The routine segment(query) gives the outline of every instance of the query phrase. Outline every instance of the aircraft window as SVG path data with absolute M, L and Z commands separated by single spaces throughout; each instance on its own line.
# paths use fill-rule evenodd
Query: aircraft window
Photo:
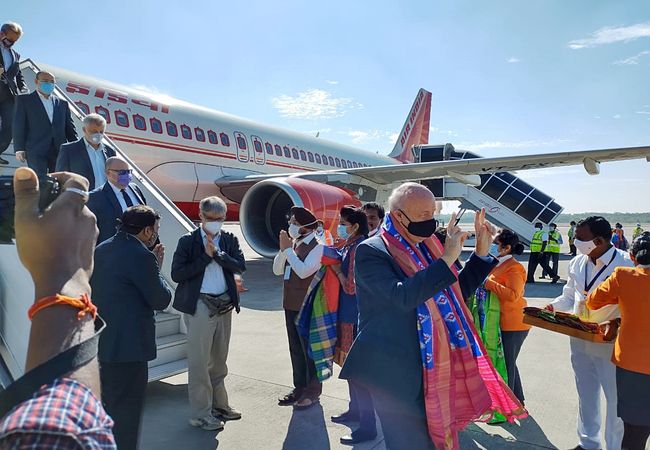
M 221 143 L 223 146 L 229 147 L 230 145 L 230 143 L 228 135 L 224 133 L 220 133 L 220 137 Z
M 194 130 L 196 140 L 201 142 L 205 142 L 205 133 L 203 129 L 196 127 Z
M 166 124 L 166 130 L 168 135 L 173 137 L 177 137 L 178 136 L 178 132 L 177 125 L 171 121 L 167 121 Z
M 275 155 L 278 156 L 282 156 L 282 149 L 278 144 L 274 145 Z
M 89 106 L 85 103 L 81 101 L 76 101 L 75 104 L 77 106 L 85 113 L 83 114 L 90 114 L 90 110 Z
M 352 161 L 348 160 L 347 159 L 348 168 L 352 168 L 353 166 Z
M 351 163 L 353 164 L 353 168 L 358 168 L 358 166 L 357 162 L 352 161 L 354 162 Z
M 286 146 L 283 147 L 283 152 L 285 157 L 289 158 L 291 157 L 291 153 L 289 148 Z
M 160 120 L 156 118 L 150 118 L 150 125 L 152 132 L 158 134 L 162 134 L 163 130 L 162 128 L 162 124 Z
M 207 133 L 209 142 L 212 144 L 218 145 L 218 139 L 217 135 L 214 131 L 210 130 Z
M 315 159 L 315 162 L 318 164 L 322 164 L 322 162 L 320 154 L 315 153 L 317 154 L 314 155 Z
M 293 158 L 295 159 L 299 159 L 299 155 L 298 152 L 296 148 L 292 148 L 291 150 Z
M 267 154 L 272 155 L 273 153 L 273 145 L 271 143 L 267 142 L 265 144 L 266 152 Z
M 106 108 L 101 106 L 97 106 L 96 108 L 95 106 L 95 112 L 100 115 L 106 120 L 107 124 L 111 124 L 111 117 L 109 112 Z
M 341 163 L 343 168 L 347 168 L 347 164 L 346 160 L 341 160 Z
M 261 153 L 263 152 L 263 148 L 261 142 L 260 142 L 256 140 L 254 142 L 254 146 L 255 150 L 257 153 Z
M 307 160 L 306 153 L 304 150 L 300 150 L 300 158 L 301 160 L 305 161 Z
M 308 152 L 307 155 L 309 162 L 314 162 L 314 156 L 312 152 Z
M 322 162 L 324 165 L 328 165 L 329 163 L 328 164 L 328 159 L 326 155 L 323 155 L 322 158 Z
M 335 158 L 336 167 L 340 167 L 339 168 L 341 167 L 341 162 L 339 158 Z
M 181 134 L 184 139 L 192 140 L 192 135 L 191 130 L 188 125 L 181 125 Z
M 237 142 L 238 148 L 243 150 L 247 149 L 247 147 L 246 140 L 241 136 L 237 136 Z
M 144 117 L 138 114 L 134 114 L 136 115 L 133 115 L 133 119 L 134 127 L 138 130 L 144 131 L 147 129 L 146 124 Z
M 329 165 L 331 166 L 335 166 L 334 159 L 332 156 L 328 156 Z
M 116 124 L 121 127 L 129 127 L 129 120 L 128 116 L 125 112 L 121 111 L 115 111 L 115 114 Z

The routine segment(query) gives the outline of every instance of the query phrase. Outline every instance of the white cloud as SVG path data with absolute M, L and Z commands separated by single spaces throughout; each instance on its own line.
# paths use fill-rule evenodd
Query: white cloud
M 350 130 L 342 133 L 352 138 L 351 143 L 359 145 L 379 141 L 383 144 L 388 140 L 392 145 L 396 141 L 399 134 L 391 131 L 372 129 L 369 130 Z
M 352 98 L 338 97 L 334 97 L 330 92 L 320 89 L 309 89 L 292 96 L 283 94 L 276 97 L 272 98 L 272 104 L 280 113 L 283 117 L 291 117 L 305 119 L 327 119 L 341 117 L 346 114 L 349 110 L 363 108 L 362 104 L 355 102 Z
M 597 115 L 593 117 L 595 118 L 593 119 L 600 119 L 601 117 Z
M 650 111 L 636 111 L 636 114 L 650 115 Z
M 515 57 L 510 57 L 507 61 L 507 63 L 517 63 L 521 62 L 521 60 Z
M 574 40 L 569 42 L 568 46 L 572 49 L 580 49 L 620 42 L 629 42 L 644 37 L 650 37 L 650 22 L 646 22 L 628 26 L 614 27 L 604 27 L 596 31 L 588 38 Z
M 628 58 L 616 61 L 612 64 L 619 65 L 638 65 L 639 63 L 639 59 L 645 56 L 646 56 L 650 55 L 650 51 L 642 51 L 636 55 Z
M 339 81 L 333 80 L 326 80 L 326 83 L 331 85 L 335 85 L 339 84 Z
M 399 133 L 391 133 L 388 137 L 388 139 L 389 143 L 393 144 L 396 143 L 399 136 Z
M 493 141 L 471 142 L 461 142 L 454 146 L 458 147 L 456 148 L 473 151 L 478 151 L 488 149 L 522 149 L 557 146 L 571 141 L 563 138 L 550 141 L 541 141 L 533 140 L 509 142 L 505 141 Z
M 617 115 L 611 116 L 615 119 L 620 119 L 621 117 L 621 115 L 619 114 L 615 114 Z
M 451 130 L 446 130 L 436 127 L 430 126 L 430 134 L 444 135 L 448 136 L 457 137 L 458 135 L 457 131 Z

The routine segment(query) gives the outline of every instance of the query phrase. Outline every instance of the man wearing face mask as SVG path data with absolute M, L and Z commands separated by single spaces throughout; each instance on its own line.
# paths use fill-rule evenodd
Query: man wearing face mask
M 623 423 L 617 416 L 616 371 L 611 359 L 614 344 L 603 344 L 570 337 L 571 358 L 579 400 L 578 429 L 579 444 L 574 450 L 592 450 L 601 448 L 601 423 L 600 404 L 601 388 L 605 395 L 606 401 L 605 449 L 610 450 L 620 450 L 623 432 Z M 562 293 L 546 309 L 570 312 L 587 321 L 600 323 L 619 318 L 620 314 L 617 305 L 610 305 L 595 311 L 589 311 L 586 307 L 587 296 L 612 274 L 615 268 L 621 266 L 633 267 L 633 264 L 626 253 L 613 247 L 611 243 L 612 228 L 609 222 L 601 216 L 592 216 L 578 222 L 575 232 L 575 245 L 579 254 L 570 261 L 567 281 Z
M 111 147 L 104 145 L 103 141 L 106 124 L 106 120 L 99 114 L 92 113 L 85 116 L 83 120 L 83 132 L 84 136 L 75 142 L 62 145 L 60 149 L 56 164 L 56 172 L 63 172 L 61 171 L 77 173 L 88 179 L 90 183 L 90 189 L 93 190 L 102 185 L 107 181 L 105 173 L 105 164 L 107 159 L 116 155 L 116 153 Z
M 535 224 L 535 232 L 531 240 L 526 283 L 535 283 L 534 276 L 538 265 L 541 265 L 544 272 L 550 274 L 552 279 L 552 283 L 556 283 L 561 278 L 549 266 L 544 252 L 548 243 L 548 233 L 543 231 L 543 225 L 540 221 Z
M 41 177 L 54 171 L 60 146 L 65 143 L 75 141 L 77 137 L 68 102 L 53 95 L 55 87 L 55 76 L 48 72 L 42 71 L 36 75 L 36 92 L 16 96 L 16 102 L 13 126 L 13 140 L 16 157 L 20 162 L 25 162 Z
M 132 172 L 125 160 L 118 157 L 111 157 L 106 160 L 104 175 L 107 181 L 89 194 L 88 207 L 96 216 L 99 233 L 97 245 L 114 235 L 117 228 L 117 220 L 130 206 L 146 205 L 146 200 L 143 194 L 136 184 L 132 183 Z
M 561 249 L 561 244 L 563 244 L 563 240 L 561 234 L 557 230 L 557 225 L 554 223 L 550 223 L 547 237 L 548 239 L 547 244 L 544 249 L 544 255 L 545 261 L 552 269 L 554 273 L 558 274 L 559 262 L 559 257 Z M 545 276 L 550 274 L 544 271 L 541 278 L 545 278 Z
M 214 196 L 201 199 L 199 215 L 201 219 L 201 226 L 194 231 L 181 237 L 173 257 L 171 277 L 177 284 L 173 306 L 183 313 L 188 332 L 187 337 L 189 381 L 188 386 L 190 406 L 190 425 L 206 430 L 218 430 L 224 428 L 224 421 L 241 419 L 241 413 L 230 406 L 224 381 L 228 372 L 227 361 L 231 331 L 232 309 L 240 313 L 239 298 L 235 275 L 241 275 L 246 269 L 244 257 L 236 236 L 222 229 L 228 208 L 221 198 Z
M 121 217 L 119 231 L 95 249 L 94 271 L 90 281 L 94 301 L 101 316 L 107 324 L 99 340 L 99 353 L 102 402 L 115 423 L 113 429 L 118 449 L 137 449 L 139 428 L 148 378 L 148 362 L 156 358 L 154 310 L 165 310 L 171 300 L 171 290 L 159 271 L 164 258 L 164 247 L 158 243 L 153 253 L 147 249 L 157 240 L 160 224 L 160 217 L 152 208 L 145 206 L 135 206 L 127 209 Z
M 18 23 L 4 23 L 0 28 L 0 165 L 7 165 L 9 162 L 1 157 L 2 153 L 7 149 L 12 139 L 12 126 L 15 102 L 15 97 L 20 93 L 28 91 L 19 64 L 20 56 L 12 47 L 19 40 L 22 35 L 22 29 Z
M 367 218 L 368 224 L 370 231 L 367 237 L 371 237 L 375 235 L 380 231 L 380 227 L 382 223 L 385 216 L 385 211 L 383 207 L 377 203 L 373 202 L 370 202 L 363 205 L 362 209 L 365 213 Z
M 282 230 L 279 237 L 280 251 L 273 261 L 273 271 L 275 275 L 284 276 L 283 297 L 283 302 L 292 368 L 294 389 L 286 395 L 280 398 L 278 402 L 280 406 L 292 406 L 296 409 L 306 409 L 317 403 L 322 390 L 322 386 L 317 377 L 316 370 L 313 360 L 308 356 L 307 343 L 300 337 L 296 324 L 296 320 L 313 277 L 320 268 L 323 251 L 323 245 L 318 243 L 315 233 L 318 223 L 317 219 L 312 212 L 305 208 L 296 206 L 290 209 L 289 232 Z

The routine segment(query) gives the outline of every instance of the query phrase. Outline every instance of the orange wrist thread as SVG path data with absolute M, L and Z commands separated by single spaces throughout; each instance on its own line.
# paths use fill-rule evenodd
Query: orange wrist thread
M 91 301 L 88 294 L 83 294 L 78 298 L 69 297 L 58 294 L 53 296 L 42 298 L 33 304 L 28 311 L 28 316 L 31 321 L 34 315 L 45 308 L 56 305 L 68 305 L 75 308 L 80 309 L 76 317 L 80 319 L 88 313 L 92 315 L 93 319 L 96 319 L 97 308 Z

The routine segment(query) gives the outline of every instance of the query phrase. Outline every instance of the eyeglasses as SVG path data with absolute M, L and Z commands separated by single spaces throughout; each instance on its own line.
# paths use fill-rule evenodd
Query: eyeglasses
M 114 170 L 116 169 L 109 169 L 110 171 L 118 173 L 118 175 L 124 175 L 131 174 L 132 172 L 132 170 L 130 169 Z

